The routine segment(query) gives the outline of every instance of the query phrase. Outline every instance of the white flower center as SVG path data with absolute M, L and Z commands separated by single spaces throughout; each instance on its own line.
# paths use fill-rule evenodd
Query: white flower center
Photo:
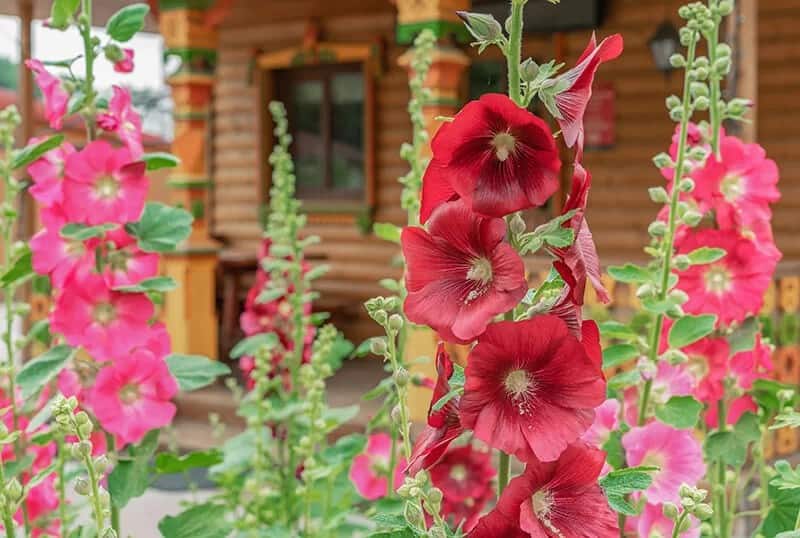
M 450 472 L 450 477 L 454 480 L 460 482 L 466 479 L 467 473 L 465 466 L 460 464 L 453 466 Z
M 718 265 L 712 265 L 706 270 L 704 277 L 707 291 L 719 295 L 721 295 L 731 290 L 732 285 L 732 275 L 724 266 Z
M 727 202 L 733 202 L 739 199 L 743 194 L 744 189 L 743 182 L 743 178 L 739 175 L 735 173 L 730 173 L 725 176 L 721 182 L 720 189 L 724 197 Z
M 99 303 L 94 306 L 92 317 L 96 322 L 104 326 L 108 325 L 116 318 L 116 312 L 114 306 L 109 303 Z
M 127 384 L 122 387 L 119 393 L 120 401 L 124 404 L 129 405 L 134 403 L 139 400 L 140 394 L 139 387 L 134 384 Z
M 495 149 L 495 154 L 498 160 L 502 162 L 506 161 L 510 155 L 514 152 L 516 140 L 514 136 L 507 132 L 496 133 L 491 142 Z
M 531 403 L 534 397 L 537 386 L 536 382 L 527 371 L 520 369 L 509 371 L 503 382 L 506 393 L 510 396 L 520 415 L 524 415 L 531 410 Z
M 467 274 L 467 279 L 478 282 L 483 285 L 487 284 L 492 280 L 493 272 L 491 263 L 486 257 L 481 257 L 474 260 Z
M 99 198 L 108 199 L 116 198 L 120 188 L 119 182 L 113 176 L 103 176 L 95 182 L 94 190 Z
M 531 500 L 533 512 L 545 528 L 551 533 L 556 536 L 563 538 L 563 534 L 552 522 L 550 518 L 552 512 L 554 501 L 553 496 L 548 490 L 537 490 L 534 494 Z

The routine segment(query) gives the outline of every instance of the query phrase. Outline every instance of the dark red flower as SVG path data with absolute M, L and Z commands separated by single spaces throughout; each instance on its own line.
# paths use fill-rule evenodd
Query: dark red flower
M 425 222 L 436 205 L 457 196 L 464 199 L 475 212 L 494 217 L 502 217 L 515 211 L 542 205 L 558 189 L 560 162 L 552 133 L 544 121 L 512 102 L 506 95 L 486 94 L 478 100 L 468 103 L 450 123 L 442 126 L 432 140 L 433 159 L 423 178 L 421 222 Z
M 463 427 L 474 430 L 475 436 L 493 447 L 515 456 L 522 461 L 553 461 L 588 429 L 594 418 L 594 409 L 605 401 L 605 382 L 601 368 L 597 342 L 589 326 L 583 333 L 591 336 L 583 343 L 571 333 L 563 320 L 550 314 L 518 322 L 501 322 L 490 325 L 470 353 L 466 370 L 465 390 L 460 402 L 460 414 Z
M 527 465 L 524 473 L 511 481 L 501 496 L 494 510 L 482 518 L 469 534 L 469 538 L 615 538 L 619 536 L 617 517 L 609 506 L 597 480 L 605 461 L 605 453 L 581 442 L 569 446 L 557 461 L 549 463 L 532 462 Z
M 470 444 L 449 449 L 438 463 L 430 471 L 432 484 L 443 492 L 442 514 L 455 528 L 463 524 L 463 529 L 468 530 L 474 527 L 484 506 L 494 496 L 492 481 L 496 474 L 489 452 L 477 450 Z
M 564 267 L 568 268 L 574 280 L 574 284 L 571 289 L 573 303 L 579 306 L 583 304 L 587 278 L 590 281 L 601 301 L 607 303 L 610 299 L 601 279 L 599 258 L 594 241 L 586 220 L 585 215 L 589 190 L 591 186 L 591 175 L 577 160 L 574 164 L 574 171 L 571 192 L 563 208 L 562 214 L 566 214 L 572 211 L 577 211 L 563 226 L 570 228 L 574 231 L 574 243 L 567 248 L 550 248 L 551 252 L 556 256 L 563 265 L 555 267 L 564 278 Z
M 615 34 L 604 39 L 598 47 L 594 33 L 585 50 L 579 59 L 576 66 L 562 74 L 556 79 L 559 84 L 567 84 L 566 88 L 555 96 L 556 105 L 561 117 L 557 119 L 567 146 L 572 147 L 580 138 L 579 153 L 583 148 L 583 117 L 592 94 L 592 85 L 595 74 L 600 64 L 618 57 L 623 52 L 623 39 L 621 35 Z
M 416 323 L 428 325 L 438 332 L 445 340 L 465 343 L 480 335 L 493 317 L 516 306 L 527 292 L 523 261 L 514 249 L 504 241 L 507 226 L 502 219 L 481 216 L 471 211 L 463 199 L 445 204 L 436 210 L 429 223 L 428 231 L 418 227 L 406 227 L 402 233 L 402 246 L 407 265 L 406 280 L 408 295 L 405 301 L 405 310 L 409 319 Z
M 449 381 L 454 371 L 454 366 L 445 348 L 444 343 L 440 342 L 437 349 L 436 359 L 437 377 L 430 404 L 428 414 L 427 426 L 417 438 L 412 453 L 407 471 L 412 476 L 422 469 L 428 469 L 440 459 L 447 449 L 450 443 L 464 431 L 461 425 L 458 413 L 459 398 L 455 397 L 447 402 L 441 409 L 434 411 L 434 406 L 439 400 L 451 391 Z

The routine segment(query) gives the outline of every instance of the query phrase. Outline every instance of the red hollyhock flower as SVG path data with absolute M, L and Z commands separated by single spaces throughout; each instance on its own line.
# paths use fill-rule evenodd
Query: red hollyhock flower
M 559 157 L 551 131 L 544 121 L 513 103 L 506 95 L 486 94 L 476 101 L 470 102 L 457 114 L 452 122 L 442 126 L 432 140 L 433 159 L 423 178 L 421 221 L 425 222 L 435 206 L 456 196 L 466 200 L 475 212 L 494 217 L 501 217 L 516 211 L 542 205 L 558 188 Z
M 469 538 L 615 538 L 619 536 L 617 516 L 609 507 L 604 494 L 597 482 L 605 461 L 605 453 L 581 442 L 568 447 L 557 461 L 549 463 L 532 462 L 527 465 L 524 473 L 511 481 L 501 496 L 495 509 L 480 520 L 475 528 L 468 534 Z
M 580 57 L 576 66 L 562 74 L 556 79 L 558 83 L 567 84 L 566 89 L 555 96 L 556 105 L 561 117 L 557 119 L 568 147 L 572 147 L 580 139 L 579 148 L 583 146 L 583 117 L 592 94 L 592 85 L 595 74 L 601 63 L 617 58 L 623 52 L 623 39 L 621 35 L 615 34 L 604 39 L 598 47 L 596 40 L 596 36 L 593 34 L 584 52 Z
M 456 527 L 462 524 L 464 529 L 468 530 L 475 526 L 483 508 L 494 495 L 492 481 L 496 474 L 489 452 L 477 450 L 470 444 L 449 449 L 442 458 L 430 471 L 431 480 L 434 486 L 443 492 L 442 515 Z
M 476 437 L 493 447 L 515 456 L 522 461 L 553 461 L 591 426 L 594 419 L 594 409 L 605 401 L 605 382 L 601 368 L 601 356 L 596 331 L 591 329 L 593 323 L 589 322 L 583 342 L 570 333 L 564 321 L 552 315 L 545 315 L 519 322 L 501 322 L 490 325 L 469 355 L 466 373 L 465 390 L 460 402 L 461 421 L 465 428 L 473 429 Z
M 461 425 L 458 413 L 459 398 L 455 397 L 447 402 L 438 412 L 433 409 L 434 405 L 451 390 L 449 381 L 454 371 L 454 366 L 442 342 L 440 342 L 437 348 L 436 365 L 438 375 L 428 412 L 427 426 L 417 438 L 412 453 L 407 471 L 412 476 L 422 469 L 428 469 L 440 459 L 447 449 L 450 443 L 464 431 Z
M 479 216 L 471 211 L 464 201 L 460 200 L 442 205 L 429 221 L 428 231 L 418 227 L 406 227 L 402 233 L 402 247 L 407 262 L 406 281 L 408 295 L 405 301 L 405 311 L 412 322 L 431 326 L 446 340 L 464 343 L 479 336 L 493 317 L 516 306 L 527 292 L 523 261 L 514 249 L 503 241 L 506 233 L 506 225 L 502 219 Z

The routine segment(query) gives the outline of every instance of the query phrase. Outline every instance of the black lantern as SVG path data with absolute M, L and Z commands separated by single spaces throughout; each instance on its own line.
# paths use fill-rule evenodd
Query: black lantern
M 680 38 L 679 33 L 675 26 L 670 21 L 666 20 L 660 24 L 648 43 L 657 68 L 666 75 L 674 69 L 670 62 L 670 57 L 679 51 L 680 47 Z

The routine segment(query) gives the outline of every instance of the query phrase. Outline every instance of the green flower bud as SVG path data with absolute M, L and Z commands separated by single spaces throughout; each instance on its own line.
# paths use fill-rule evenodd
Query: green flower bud
M 412 526 L 416 527 L 421 528 L 425 526 L 425 520 L 424 515 L 419 507 L 416 503 L 410 502 L 406 502 L 404 510 L 404 517 Z
M 678 289 L 673 289 L 675 290 L 670 291 L 669 296 L 670 300 L 677 304 L 681 305 L 686 303 L 689 299 L 688 294 L 682 290 Z
M 492 15 L 462 11 L 457 11 L 456 14 L 465 24 L 470 33 L 480 42 L 493 42 L 499 39 L 503 34 L 502 28 L 500 24 Z
M 653 237 L 661 237 L 665 235 L 668 229 L 666 224 L 662 221 L 653 221 L 648 227 L 648 233 Z
M 82 425 L 80 424 L 85 424 L 90 422 L 90 419 L 87 413 L 83 411 L 81 411 L 75 415 L 75 420 L 77 424 Z
M 673 94 L 666 98 L 666 102 L 665 100 L 667 110 L 671 110 L 673 108 L 681 106 L 681 100 L 677 96 Z
M 22 496 L 23 490 L 22 486 L 16 477 L 10 480 L 6 486 L 5 491 L 7 498 L 13 502 L 20 500 Z
M 685 314 L 684 310 L 678 305 L 674 305 L 668 309 L 665 313 L 668 318 L 672 319 L 677 319 L 683 317 Z
M 430 502 L 438 504 L 442 502 L 443 496 L 442 491 L 437 488 L 432 488 L 428 494 L 428 498 Z
M 102 538 L 118 538 L 118 536 L 116 532 L 113 528 L 109 527 L 103 531 Z
M 694 210 L 688 210 L 682 217 L 683 222 L 688 226 L 693 227 L 697 226 L 702 220 L 702 214 Z
M 679 8 L 678 13 L 679 17 L 680 17 L 685 20 L 689 19 L 692 15 L 692 11 L 690 7 L 686 5 L 684 5 Z
M 539 67 L 537 63 L 530 58 L 525 59 L 520 66 L 520 75 L 522 80 L 526 82 L 531 82 L 535 80 L 539 72 Z
M 638 298 L 642 298 L 652 296 L 655 290 L 652 284 L 648 283 L 644 283 L 637 288 L 636 295 Z
M 648 189 L 648 193 L 650 198 L 653 202 L 658 203 L 665 204 L 669 202 L 669 196 L 666 190 L 662 187 L 653 187 Z
M 376 337 L 371 340 L 370 345 L 370 349 L 373 354 L 378 355 L 384 355 L 387 350 L 387 346 L 385 338 Z
M 384 310 L 379 310 L 373 313 L 373 319 L 378 323 L 382 325 L 384 325 L 386 322 L 388 318 L 387 312 Z
M 399 331 L 403 326 L 404 322 L 403 317 L 398 314 L 392 314 L 388 320 L 388 325 L 391 330 L 395 331 Z
M 679 510 L 675 504 L 670 502 L 665 502 L 662 507 L 662 512 L 665 517 L 671 520 L 675 520 L 679 514 Z
M 714 62 L 713 69 L 717 74 L 722 76 L 726 75 L 730 72 L 732 65 L 732 61 L 730 57 L 723 57 L 718 59 Z
M 661 358 L 666 361 L 673 365 L 683 364 L 687 363 L 689 359 L 687 355 L 683 352 L 675 349 L 671 349 L 662 354 Z
M 697 518 L 703 521 L 710 519 L 713 514 L 713 510 L 711 506 L 705 503 L 701 503 L 696 506 L 693 513 Z
M 106 59 L 113 63 L 123 60 L 125 56 L 123 50 L 117 45 L 113 43 L 104 46 L 104 52 Z
M 698 67 L 692 71 L 695 79 L 702 81 L 707 80 L 709 75 L 709 70 L 704 67 Z
M 729 0 L 722 0 L 717 6 L 719 14 L 723 16 L 727 16 L 731 14 L 734 8 L 733 1 Z
M 105 454 L 104 454 L 97 457 L 94 461 L 94 466 L 97 472 L 103 475 L 108 468 L 109 468 L 110 464 L 109 460 Z
M 78 477 L 75 481 L 73 486 L 74 490 L 78 495 L 85 496 L 89 495 L 90 489 L 90 485 L 87 479 L 83 477 Z
M 689 530 L 691 526 L 692 522 L 690 518 L 685 518 L 681 523 L 679 527 L 679 532 L 683 533 Z
M 671 120 L 675 122 L 679 122 L 682 121 L 683 116 L 683 112 L 682 108 L 678 107 L 676 107 L 669 111 L 669 116 Z
M 694 180 L 688 177 L 684 177 L 679 184 L 679 189 L 683 192 L 691 192 L 694 190 L 695 186 Z
M 403 419 L 403 415 L 401 409 L 399 405 L 396 405 L 392 410 L 390 415 L 392 420 L 395 424 L 401 424 Z
M 735 118 L 740 118 L 744 116 L 750 109 L 753 105 L 752 101 L 748 99 L 737 98 L 730 101 L 727 105 L 727 112 L 730 117 Z
M 687 510 L 691 512 L 693 511 L 696 505 L 695 501 L 690 497 L 682 497 L 681 500 L 681 505 Z
M 710 106 L 710 102 L 709 98 L 704 96 L 700 96 L 695 99 L 693 105 L 695 109 L 701 111 L 708 110 L 709 106 Z
M 407 369 L 406 369 L 401 366 L 394 372 L 394 381 L 398 386 L 403 387 L 407 385 L 410 379 L 410 375 Z
M 730 57 L 732 54 L 732 49 L 728 44 L 724 43 L 719 43 L 717 46 L 717 56 L 721 58 L 722 57 Z
M 686 66 L 686 60 L 683 55 L 679 53 L 675 53 L 670 56 L 669 61 L 671 66 L 676 69 L 682 68 Z
M 680 254 L 682 255 L 676 255 L 673 259 L 674 264 L 677 269 L 682 271 L 687 269 L 691 264 L 689 256 Z
M 513 215 L 510 221 L 510 228 L 512 233 L 516 235 L 520 235 L 526 231 L 526 224 L 523 218 L 519 212 L 518 212 Z
M 412 487 L 407 484 L 402 484 L 397 490 L 398 495 L 402 497 L 407 497 L 409 496 L 410 488 Z
M 653 157 L 653 162 L 656 167 L 660 169 L 666 168 L 670 168 L 675 166 L 675 164 L 671 157 L 667 154 L 662 152 Z

